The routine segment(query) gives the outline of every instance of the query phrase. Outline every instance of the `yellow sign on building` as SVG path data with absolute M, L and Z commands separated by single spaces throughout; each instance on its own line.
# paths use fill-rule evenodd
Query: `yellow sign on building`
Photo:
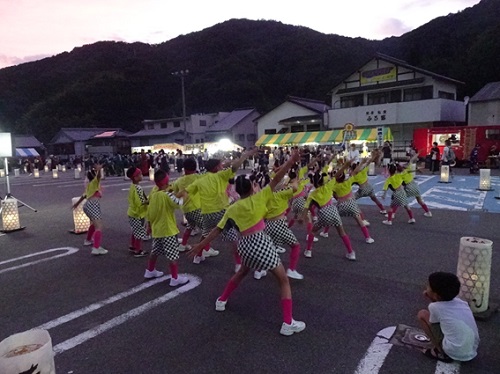
M 390 67 L 383 67 L 371 70 L 361 72 L 360 80 L 362 84 L 373 83 L 389 80 L 394 80 L 396 77 L 396 66 Z

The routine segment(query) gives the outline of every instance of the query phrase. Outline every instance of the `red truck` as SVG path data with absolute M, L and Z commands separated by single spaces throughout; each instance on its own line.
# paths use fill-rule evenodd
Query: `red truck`
M 469 126 L 443 127 L 423 128 L 415 129 L 413 135 L 413 145 L 419 151 L 419 155 L 422 159 L 429 155 L 434 142 L 437 142 L 440 150 L 440 154 L 442 155 L 446 140 L 450 139 L 456 156 L 457 167 L 469 160 L 470 153 L 476 144 L 480 144 L 479 159 L 479 163 L 485 163 L 488 158 L 491 146 L 496 145 L 500 150 L 500 125 L 494 126 Z

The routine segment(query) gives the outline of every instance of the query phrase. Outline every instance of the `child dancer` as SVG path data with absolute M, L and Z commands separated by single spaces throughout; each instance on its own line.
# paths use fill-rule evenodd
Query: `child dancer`
M 223 293 L 216 301 L 216 311 L 225 311 L 228 298 L 251 269 L 268 270 L 274 274 L 279 282 L 281 290 L 281 302 L 283 313 L 283 322 L 280 333 L 287 336 L 300 332 L 305 329 L 305 323 L 292 319 L 292 299 L 289 281 L 272 240 L 265 232 L 264 217 L 267 212 L 267 206 L 273 197 L 273 192 L 287 171 L 299 158 L 298 152 L 294 152 L 291 158 L 276 174 L 269 184 L 258 193 L 253 193 L 253 184 L 249 176 L 241 175 L 236 178 L 235 182 L 236 190 L 242 198 L 229 207 L 221 220 L 205 239 L 192 248 L 191 255 L 196 255 L 200 249 L 219 235 L 227 224 L 236 226 L 242 235 L 238 245 L 238 251 L 242 259 L 242 265 L 240 269 L 229 281 Z
M 187 226 L 183 234 L 181 244 L 179 247 L 179 251 L 184 251 L 191 248 L 186 244 L 193 230 L 197 228 L 201 229 L 202 225 L 202 222 L 200 197 L 198 193 L 192 193 L 182 207 L 182 210 L 187 221 Z M 202 176 L 196 173 L 197 164 L 195 159 L 191 158 L 184 159 L 184 169 L 185 175 L 177 179 L 172 186 L 173 192 L 177 194 L 186 189 L 191 184 Z
M 86 174 L 89 181 L 85 192 L 73 206 L 75 210 L 83 200 L 87 199 L 83 207 L 83 211 L 89 218 L 91 222 L 84 245 L 87 246 L 93 245 L 91 253 L 93 255 L 102 255 L 109 252 L 101 246 L 102 234 L 102 228 L 103 228 L 101 216 L 100 199 L 102 195 L 100 189 L 101 189 L 100 184 L 102 166 L 98 164 Z
M 350 163 L 345 163 L 329 182 L 324 183 L 324 179 L 328 174 L 316 172 L 313 177 L 313 182 L 315 190 L 310 193 L 307 199 L 303 213 L 304 220 L 308 218 L 308 210 L 311 204 L 318 205 L 318 220 L 313 224 L 308 221 L 307 228 L 308 233 L 307 240 L 307 247 L 303 255 L 308 258 L 312 257 L 313 233 L 324 227 L 335 226 L 339 235 L 342 239 L 347 250 L 346 258 L 352 261 L 356 260 L 355 252 L 352 249 L 351 242 L 342 225 L 342 220 L 336 207 L 332 202 L 333 187 L 336 182 L 336 178 L 348 168 Z
M 413 171 L 411 170 L 411 166 L 414 161 L 418 158 L 418 153 L 410 159 L 409 163 L 405 169 L 400 165 L 398 165 L 398 171 L 400 172 L 403 179 L 403 183 L 407 198 L 415 197 L 417 201 L 424 211 L 424 217 L 432 217 L 432 214 L 427 206 L 422 199 L 420 191 L 418 186 L 414 179 Z
M 147 239 L 148 235 L 146 231 L 145 222 L 145 218 L 147 211 L 147 207 L 148 201 L 145 192 L 139 184 L 142 179 L 143 179 L 142 172 L 139 168 L 131 167 L 126 172 L 127 177 L 132 180 L 132 185 L 130 186 L 128 198 L 128 205 L 129 205 L 127 213 L 132 232 L 132 245 L 130 250 L 134 255 L 134 257 L 143 257 L 147 255 L 147 252 L 142 250 L 142 241 Z
M 358 184 L 359 188 L 355 194 L 355 199 L 357 200 L 364 197 L 369 197 L 377 205 L 380 210 L 380 214 L 386 214 L 387 212 L 382 203 L 378 199 L 375 194 L 373 186 L 369 183 L 368 178 L 368 165 L 378 159 L 379 155 L 378 151 L 373 150 L 371 158 L 367 159 L 360 164 L 361 168 L 357 174 L 353 176 L 353 184 Z M 351 168 L 355 171 L 356 167 L 354 164 Z
M 396 164 L 390 164 L 388 168 L 389 176 L 386 181 L 383 188 L 383 199 L 385 199 L 388 187 L 394 192 L 392 192 L 390 208 L 388 212 L 388 219 L 383 221 L 383 224 L 392 225 L 393 217 L 399 207 L 403 206 L 406 210 L 410 219 L 409 219 L 408 223 L 412 224 L 415 223 L 415 219 L 413 217 L 413 213 L 408 205 L 408 201 L 405 190 L 404 190 L 402 174 L 396 173 L 397 169 Z
M 158 190 L 151 194 L 147 214 L 147 218 L 151 225 L 153 241 L 152 249 L 144 276 L 145 279 L 155 278 L 163 276 L 163 272 L 158 271 L 155 267 L 159 255 L 165 255 L 170 262 L 169 266 L 171 275 L 170 286 L 174 287 L 188 282 L 188 278 L 178 275 L 178 266 L 177 262 L 179 255 L 177 235 L 179 232 L 174 215 L 175 209 L 180 207 L 183 203 L 183 198 L 176 197 L 173 193 L 167 191 L 169 176 L 164 170 L 160 169 L 155 172 L 154 180 Z

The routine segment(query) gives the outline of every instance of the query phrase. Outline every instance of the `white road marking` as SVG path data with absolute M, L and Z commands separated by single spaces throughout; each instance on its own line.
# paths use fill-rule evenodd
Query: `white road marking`
M 396 326 L 391 326 L 379 331 L 357 367 L 355 374 L 378 374 L 393 345 L 388 342 L 396 330 Z M 446 363 L 437 361 L 435 372 L 434 374 L 460 374 L 460 363 L 458 362 Z
M 79 248 L 69 247 L 63 247 L 59 248 L 56 248 L 38 252 L 31 254 L 14 258 L 9 260 L 1 261 L 0 264 L 1 265 L 20 260 L 40 255 L 57 251 L 66 251 L 63 253 L 49 257 L 34 261 L 15 266 L 8 268 L 0 270 L 0 274 L 7 272 L 34 265 L 40 263 L 52 260 L 65 256 L 75 253 L 80 250 Z
M 196 287 L 201 283 L 201 279 L 196 276 L 188 274 L 182 274 L 189 278 L 189 282 L 182 286 L 169 292 L 161 297 L 157 298 L 105 322 L 74 337 L 60 343 L 54 346 L 53 349 L 55 355 L 62 353 L 75 347 L 93 338 L 110 329 L 120 325 L 126 322 L 130 319 L 136 317 L 145 312 L 170 300 Z M 55 321 L 66 319 L 70 320 L 78 317 L 68 318 L 67 316 L 80 312 L 76 311 L 60 318 L 42 325 L 40 328 L 44 326 L 55 326 L 64 322 L 54 325 Z M 168 280 L 171 278 L 166 276 L 158 279 L 156 283 Z M 129 295 L 122 296 L 126 293 L 122 293 L 120 299 Z M 106 303 L 109 299 L 102 301 L 102 303 Z M 86 314 L 92 310 L 90 310 L 80 315 Z M 113 296 L 112 298 L 119 296 L 121 294 Z

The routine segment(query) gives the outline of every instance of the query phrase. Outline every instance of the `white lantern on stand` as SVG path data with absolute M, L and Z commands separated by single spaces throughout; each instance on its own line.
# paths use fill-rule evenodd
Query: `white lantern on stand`
M 19 230 L 21 229 L 19 217 L 18 204 L 17 199 L 10 197 L 5 198 L 1 203 L 2 207 L 2 216 L 3 232 L 7 232 Z
M 34 170 L 34 178 L 39 178 L 40 176 L 39 170 L 40 169 L 36 168 Z
M 80 171 L 78 168 L 74 170 L 74 179 L 79 179 L 81 178 Z
M 154 181 L 154 174 L 155 172 L 153 168 L 150 168 L 149 171 L 149 177 L 150 181 Z
M 104 180 L 106 176 L 105 175 L 104 169 L 102 167 L 100 170 L 101 178 L 101 180 Z
M 66 165 L 62 165 L 61 167 L 61 171 L 64 172 L 66 172 Z
M 77 169 L 80 173 L 82 170 L 82 166 L 79 162 L 79 164 L 77 164 Z
M 58 177 L 58 170 L 57 168 L 52 170 L 52 175 L 53 179 L 57 179 Z
M 5 177 L 5 169 L 0 169 L 0 177 Z
M 45 165 L 44 168 L 44 172 L 49 172 L 49 168 L 48 165 Z
M 15 170 L 14 168 L 14 177 L 19 177 L 20 175 L 20 169 L 16 168 Z
M 440 181 L 438 182 L 443 183 L 450 183 L 450 173 L 449 166 L 447 165 L 442 165 L 441 168 Z
M 489 169 L 480 169 L 480 173 L 479 186 L 478 190 L 485 191 L 492 191 L 491 184 L 491 174 L 490 176 L 491 170 Z
M 375 174 L 375 163 L 373 162 L 371 162 L 368 167 L 368 175 L 370 176 L 374 176 Z
M 86 201 L 85 198 L 78 206 L 76 209 L 73 209 L 74 230 L 71 230 L 72 233 L 79 234 L 87 232 L 90 226 L 90 220 L 83 210 L 83 207 Z M 75 196 L 72 200 L 72 205 L 76 204 L 80 198 Z

